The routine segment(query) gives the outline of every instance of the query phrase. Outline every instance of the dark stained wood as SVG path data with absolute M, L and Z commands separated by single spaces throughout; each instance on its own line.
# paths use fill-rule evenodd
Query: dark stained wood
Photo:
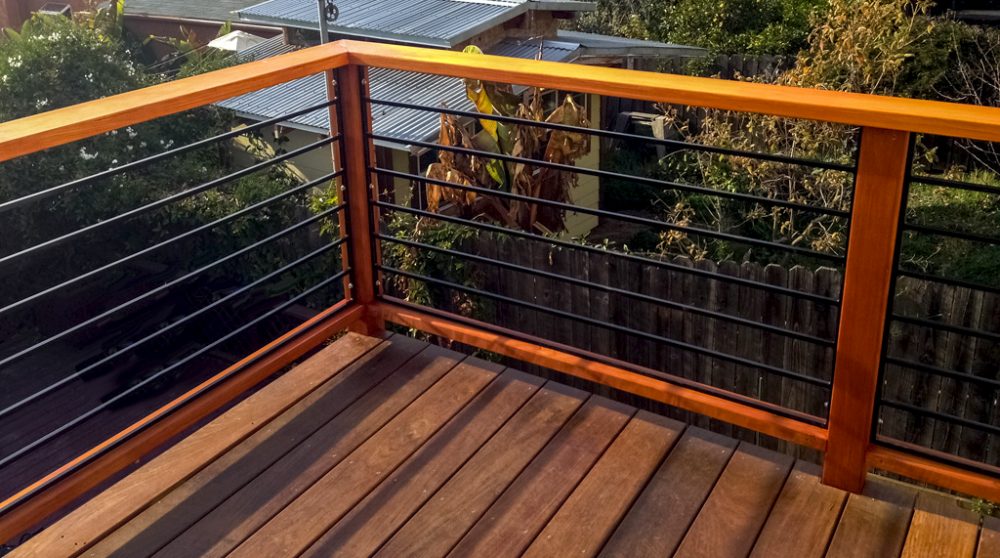
M 818 466 L 800 461 L 790 474 L 754 546 L 751 556 L 761 558 L 791 556 L 798 558 L 823 557 L 833 534 L 848 494 L 838 489 L 821 484 L 820 477 L 821 471 Z
M 976 558 L 991 558 L 1000 556 L 1000 519 L 992 516 L 986 516 L 983 521 L 982 529 L 976 555 Z
M 348 455 L 456 365 L 460 358 L 457 354 L 435 347 L 428 347 L 407 362 L 407 366 L 377 386 L 344 412 L 340 414 L 291 451 L 157 553 L 159 557 L 219 556 L 224 555 L 241 543 Z
M 348 335 L 180 442 L 191 462 L 175 461 L 187 478 L 164 493 L 158 487 L 179 475 L 155 459 L 45 532 L 15 551 L 12 556 L 244 556 L 490 556 L 644 556 L 945 557 L 997 556 L 998 520 L 989 517 L 980 534 L 980 518 L 955 498 L 875 477 L 868 479 L 864 495 L 851 495 L 818 482 L 818 467 L 757 447 L 680 423 L 554 383 L 400 336 L 380 340 Z M 37 543 L 63 536 L 66 541 L 34 553 Z M 108 508 L 109 496 L 123 502 L 124 511 Z M 362 343 L 342 354 L 340 344 Z
M 946 556 L 950 558 L 972 558 L 975 552 L 978 535 L 978 516 L 969 510 L 961 508 L 956 498 L 936 493 L 922 492 L 917 496 L 916 504 L 912 520 L 902 553 L 902 558 L 929 558 Z
M 905 187 L 904 180 L 908 167 L 909 133 L 866 126 L 862 132 L 845 270 L 835 367 L 828 424 L 829 437 L 824 460 L 823 479 L 827 484 L 853 492 L 861 492 L 867 475 L 867 451 L 870 443 L 875 398 L 881 361 L 885 318 L 889 302 L 898 228 Z
M 303 556 L 310 557 L 328 556 L 353 557 L 368 556 L 376 550 L 418 509 L 540 388 L 544 380 L 517 371 L 507 371 L 489 386 L 465 409 L 455 417 L 406 462 L 315 543 Z
M 197 472 L 212 460 L 259 429 L 267 420 L 289 408 L 378 344 L 378 340 L 350 335 L 325 349 L 303 364 L 273 381 L 268 389 L 253 394 L 172 447 L 146 465 L 126 477 L 21 546 L 13 555 L 36 556 L 69 556 L 80 552 L 145 508 L 150 501 L 159 497 Z M 105 476 L 114 471 L 104 471 Z
M 420 344 L 397 336 L 372 350 L 300 402 L 165 496 L 89 550 L 86 555 L 90 557 L 118 556 L 125 557 L 154 552 L 164 546 L 270 466 L 394 371 L 421 348 Z
M 382 548 L 377 555 L 389 557 L 428 557 L 445 555 L 548 442 L 582 404 L 586 397 L 585 392 L 557 384 L 550 383 L 540 391 L 447 483 Z
M 794 458 L 742 442 L 733 455 L 674 556 L 681 557 L 745 557 L 750 551 L 793 465 Z
M 592 397 L 487 511 L 451 552 L 449 556 L 490 556 L 496 558 L 519 556 L 531 542 L 612 442 L 636 411 L 633 407 L 601 397 Z
M 602 551 L 601 556 L 617 556 L 633 558 L 669 556 L 675 551 L 711 491 L 734 451 L 736 444 L 735 440 L 695 428 L 689 428 L 669 454 Z
M 887 470 L 908 478 L 994 501 L 1000 501 L 1000 467 L 968 461 L 969 468 L 951 465 L 936 457 L 954 460 L 961 464 L 963 460 L 950 455 L 920 448 L 920 453 L 900 450 L 873 443 L 868 452 L 868 467 Z M 907 444 L 899 444 L 903 449 L 907 448 Z M 975 470 L 986 470 L 985 474 Z
M 526 551 L 525 556 L 543 558 L 560 555 L 579 557 L 595 556 L 601 549 L 631 505 L 683 431 L 685 424 L 641 410 L 630 422 Z
M 866 484 L 864 494 L 850 494 L 827 553 L 827 558 L 881 558 L 887 556 L 899 556 L 908 530 L 917 490 L 897 482 L 870 477 Z
M 255 558 L 261 556 L 297 556 L 310 546 L 327 530 L 466 405 L 499 374 L 502 366 L 473 359 L 469 359 L 456 367 L 362 445 L 303 493 L 227 556 L 234 558 Z

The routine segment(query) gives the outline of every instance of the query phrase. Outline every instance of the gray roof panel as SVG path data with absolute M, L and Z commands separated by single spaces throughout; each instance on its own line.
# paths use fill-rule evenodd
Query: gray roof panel
M 125 16 L 149 16 L 212 21 L 238 21 L 239 18 L 235 12 L 259 3 L 259 0 L 128 0 L 125 5 Z
M 531 9 L 540 8 L 542 4 L 533 0 L 338 0 L 339 18 L 328 26 L 333 35 L 353 36 L 450 47 Z M 313 0 L 270 0 L 239 10 L 239 18 L 245 22 L 293 27 L 314 30 L 318 28 L 317 6 Z M 592 9 L 593 3 L 568 0 L 545 3 L 546 9 L 569 11 Z
M 372 67 L 369 73 L 371 98 L 435 107 L 443 106 L 461 110 L 474 110 L 473 104 L 467 99 L 462 79 L 445 76 Z M 249 119 L 263 120 L 294 112 L 308 106 L 321 103 L 326 99 L 326 90 L 321 73 L 222 101 L 217 104 Z M 440 118 L 439 113 L 372 104 L 372 126 L 375 134 L 399 138 L 399 145 L 406 145 L 407 141 L 423 141 L 436 135 L 439 129 Z M 510 53 L 522 54 L 521 58 L 534 58 L 538 50 L 538 42 L 506 40 L 488 50 L 489 54 L 506 55 Z M 329 129 L 329 115 L 325 109 L 290 119 L 289 125 L 310 131 L 323 132 Z M 292 51 L 295 47 L 284 44 L 281 37 L 275 37 L 242 53 L 246 58 L 259 59 Z M 564 61 L 574 57 L 578 46 L 570 43 L 546 41 L 542 51 L 544 60 Z

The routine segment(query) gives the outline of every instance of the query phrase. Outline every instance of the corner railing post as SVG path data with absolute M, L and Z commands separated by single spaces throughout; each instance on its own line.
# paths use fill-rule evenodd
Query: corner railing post
M 867 127 L 862 130 L 848 246 L 828 428 L 828 439 L 823 468 L 823 482 L 854 493 L 862 491 L 867 473 L 867 452 L 871 440 L 886 320 L 891 299 L 892 280 L 907 170 L 910 160 L 909 148 L 910 138 L 907 132 Z
M 377 254 L 374 241 L 374 228 L 377 223 L 373 204 L 373 196 L 377 195 L 369 169 L 369 163 L 373 157 L 373 147 L 368 133 L 371 120 L 370 105 L 366 100 L 368 87 L 367 71 L 364 67 L 351 64 L 337 69 L 335 75 L 340 118 L 339 129 L 342 139 L 343 192 L 346 198 L 346 220 L 351 270 L 351 298 L 365 308 L 366 312 L 353 329 L 369 335 L 378 335 L 385 330 L 384 320 L 375 312 L 375 304 L 379 289 L 376 270 Z

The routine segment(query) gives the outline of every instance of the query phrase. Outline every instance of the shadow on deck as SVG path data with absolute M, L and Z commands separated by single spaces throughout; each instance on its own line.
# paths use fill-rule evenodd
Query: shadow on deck
M 240 403 L 18 548 L 11 556 L 409 556 L 691 556 L 1000 556 L 1000 536 L 995 522 L 980 528 L 978 517 L 948 497 L 873 477 L 867 495 L 852 495 L 820 484 L 815 466 L 568 387 L 397 335 L 382 341 L 350 333 Z

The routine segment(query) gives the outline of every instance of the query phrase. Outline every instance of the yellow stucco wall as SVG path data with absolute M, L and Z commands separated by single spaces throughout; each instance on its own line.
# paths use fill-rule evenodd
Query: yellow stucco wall
M 571 197 L 572 203 L 589 208 L 598 208 L 600 199 L 600 177 L 580 174 L 578 178 L 578 186 L 571 191 Z M 598 218 L 592 215 L 573 212 L 568 212 L 566 217 L 567 235 L 574 237 L 584 236 L 598 225 Z M 590 153 L 578 161 L 577 165 L 585 168 L 600 169 L 600 139 L 592 136 Z M 599 128 L 601 120 L 600 115 L 600 95 L 589 95 L 589 118 L 592 128 Z

